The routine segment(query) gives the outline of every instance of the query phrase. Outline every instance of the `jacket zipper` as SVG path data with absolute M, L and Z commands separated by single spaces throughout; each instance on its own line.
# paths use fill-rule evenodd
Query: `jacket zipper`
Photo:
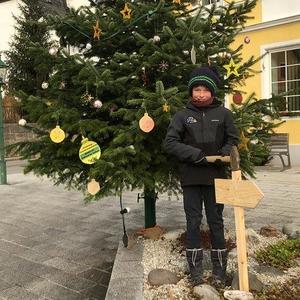
M 201 129 L 202 141 L 204 144 L 204 128 L 203 127 L 204 123 L 204 119 L 205 115 L 204 111 L 202 112 L 201 125 Z

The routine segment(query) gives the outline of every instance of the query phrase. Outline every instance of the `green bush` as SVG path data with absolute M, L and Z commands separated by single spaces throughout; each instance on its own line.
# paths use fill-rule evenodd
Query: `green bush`
M 265 249 L 259 250 L 255 253 L 257 261 L 260 263 L 275 267 L 282 269 L 286 269 L 296 265 L 295 258 L 300 257 L 300 238 L 292 240 L 287 240 L 281 241 L 273 245 L 268 245 Z

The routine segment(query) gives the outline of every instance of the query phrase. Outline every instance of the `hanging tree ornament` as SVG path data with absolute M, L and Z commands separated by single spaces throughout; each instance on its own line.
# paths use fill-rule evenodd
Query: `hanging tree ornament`
M 51 130 L 50 135 L 50 139 L 55 143 L 61 143 L 65 138 L 65 132 L 61 129 L 59 125 L 58 126 L 57 124 L 55 128 Z
M 124 9 L 119 12 L 122 14 L 124 20 L 127 20 L 131 18 L 131 11 L 132 11 L 129 7 L 128 3 L 125 3 Z
M 173 3 L 177 4 L 181 4 L 181 0 L 173 0 Z
M 245 36 L 244 41 L 246 44 L 249 44 L 250 42 L 251 41 L 249 36 Z
M 145 113 L 143 117 L 139 120 L 139 126 L 142 131 L 147 133 L 153 130 L 153 129 L 155 125 L 154 120 L 147 114 L 149 113 Z
M 93 26 L 94 32 L 94 36 L 93 36 L 95 40 L 97 37 L 98 41 L 100 39 L 100 35 L 102 34 L 101 30 L 99 26 L 99 22 L 98 19 L 95 26 Z
M 88 183 L 87 188 L 88 192 L 92 195 L 94 196 L 95 195 L 100 191 L 100 186 L 99 182 L 98 182 L 94 179 L 93 179 Z
M 42 88 L 43 89 L 47 89 L 49 86 L 48 82 L 43 82 L 41 86 Z
M 94 99 L 91 94 L 90 95 L 88 91 L 86 91 L 81 97 L 82 102 L 87 103 L 89 103 Z
M 79 151 L 79 157 L 82 162 L 86 164 L 93 164 L 100 158 L 101 154 L 101 150 L 99 146 L 96 142 L 92 141 L 90 141 L 86 138 L 83 138 L 81 142 L 83 144 L 82 145 Z
M 218 22 L 217 18 L 214 16 L 212 16 L 211 19 L 211 23 L 214 24 Z
M 20 126 L 25 126 L 27 122 L 25 119 L 21 118 L 18 123 Z
M 93 107 L 96 108 L 101 108 L 103 104 L 101 100 L 98 99 L 93 102 Z
M 241 93 L 240 92 L 236 92 L 233 96 L 233 102 L 238 105 L 241 105 L 243 98 Z
M 162 107 L 163 111 L 164 112 L 168 112 L 170 108 L 170 106 L 166 103 L 164 103 Z
M 168 62 L 167 62 L 163 60 L 159 65 L 159 69 L 163 72 L 168 69 L 169 66 Z
M 194 43 L 192 47 L 190 54 L 191 52 L 191 60 L 193 64 L 196 64 L 196 53 L 194 45 Z
M 85 47 L 87 49 L 85 50 L 90 50 L 92 47 L 91 43 L 87 43 Z
M 239 149 L 242 150 L 244 149 L 248 151 L 248 143 L 250 139 L 246 137 L 245 136 L 243 130 L 240 135 L 240 141 L 241 141 L 239 145 L 238 146 Z
M 232 74 L 236 76 L 239 76 L 238 69 L 240 68 L 240 64 L 236 64 L 231 57 L 229 64 L 223 66 L 227 71 L 227 78 Z
M 53 56 L 56 55 L 58 51 L 57 47 L 51 47 L 49 50 L 49 54 Z
M 159 35 L 155 35 L 153 38 L 153 42 L 155 43 L 159 43 L 160 41 L 160 36 Z
M 65 81 L 61 81 L 59 85 L 59 89 L 61 90 L 65 88 L 66 84 L 65 85 Z

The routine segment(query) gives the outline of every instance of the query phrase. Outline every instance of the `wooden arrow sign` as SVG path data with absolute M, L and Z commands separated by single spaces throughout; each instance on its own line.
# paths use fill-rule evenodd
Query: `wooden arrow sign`
M 262 199 L 264 195 L 254 182 L 246 180 L 237 181 L 225 179 L 215 179 L 216 197 L 218 203 L 234 206 L 237 206 L 247 208 L 255 208 Z

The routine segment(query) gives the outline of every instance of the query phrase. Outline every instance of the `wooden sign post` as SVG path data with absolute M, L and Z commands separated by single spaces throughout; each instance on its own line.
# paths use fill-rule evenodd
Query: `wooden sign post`
M 244 214 L 244 208 L 255 208 L 263 197 L 263 194 L 260 189 L 253 182 L 241 179 L 240 162 L 239 154 L 237 149 L 234 145 L 231 152 L 230 159 L 232 174 L 232 179 L 215 179 L 216 202 L 233 206 L 234 207 L 235 221 L 238 260 L 239 282 L 239 289 L 243 291 L 249 291 L 248 271 L 247 262 L 247 255 L 246 238 Z

